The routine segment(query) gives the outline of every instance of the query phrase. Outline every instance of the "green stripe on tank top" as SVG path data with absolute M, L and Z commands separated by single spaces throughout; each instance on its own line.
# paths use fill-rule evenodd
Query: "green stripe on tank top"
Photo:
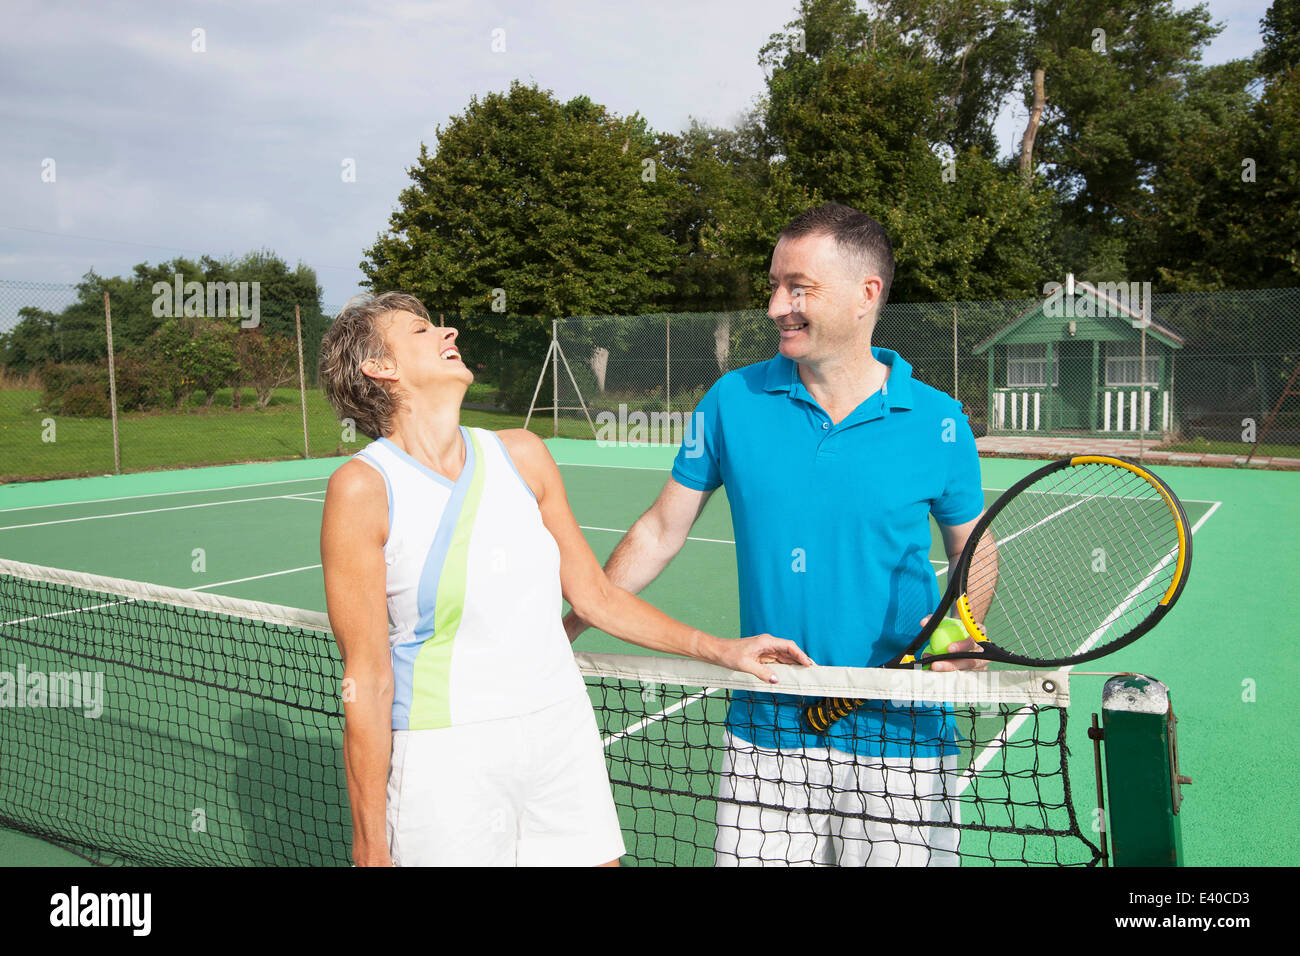
M 413 675 L 412 700 L 409 723 L 410 729 L 441 729 L 451 725 L 451 666 L 453 647 L 461 622 L 466 594 L 469 547 L 483 490 L 486 462 L 477 437 L 472 430 L 467 430 L 472 444 L 475 468 L 461 509 L 439 580 L 434 613 L 434 633 L 423 645 L 417 655 Z

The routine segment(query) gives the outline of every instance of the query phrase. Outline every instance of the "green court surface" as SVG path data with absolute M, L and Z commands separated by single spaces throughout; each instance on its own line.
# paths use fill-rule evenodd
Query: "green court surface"
M 1291 600 L 1300 566 L 1294 539 L 1300 516 L 1300 476 L 1291 473 L 1218 469 L 1156 468 L 1183 500 L 1194 529 L 1194 562 L 1184 596 L 1165 621 L 1142 640 L 1078 671 L 1140 671 L 1168 683 L 1178 717 L 1181 771 L 1195 781 L 1184 792 L 1181 820 L 1187 865 L 1279 865 L 1293 863 L 1298 817 L 1285 798 L 1295 785 L 1285 742 L 1295 725 L 1298 667 L 1290 646 L 1297 633 Z M 323 459 L 0 486 L 0 557 L 319 611 L 325 607 L 318 551 L 319 524 L 326 479 L 345 459 Z M 596 555 L 603 560 L 666 481 L 674 450 L 660 447 L 602 448 L 589 441 L 548 441 L 562 472 L 572 506 Z M 736 636 L 738 618 L 734 554 L 728 508 L 721 490 L 709 503 L 680 555 L 642 596 L 668 613 L 718 635 Z M 1100 711 L 1103 676 L 1072 675 L 1068 733 L 1074 805 L 1085 834 L 1093 837 L 1092 747 L 1085 734 L 1091 713 Z M 258 834 L 269 814 L 306 812 L 293 807 L 272 810 L 270 790 L 287 786 L 284 768 L 263 777 L 268 791 L 242 795 L 247 862 L 260 862 Z M 0 829 L 0 863 L 15 865 L 70 864 L 79 858 L 30 837 Z M 988 500 L 1037 466 L 1032 461 L 985 459 L 982 476 Z M 588 631 L 577 644 L 579 650 L 626 654 L 646 653 L 603 634 Z M 709 828 L 692 817 L 673 824 L 686 827 L 692 844 L 711 844 Z M 275 724 L 273 713 L 244 714 L 250 728 Z M 323 771 L 332 800 L 341 792 L 336 768 Z M 228 760 L 248 762 L 252 744 L 230 749 Z M 944 557 L 936 547 L 933 557 L 941 573 Z M 307 749 L 329 749 L 318 741 L 305 741 Z M 674 862 L 702 862 L 692 852 Z M 611 754 L 628 743 L 611 739 Z M 609 726 L 611 737 L 626 727 Z

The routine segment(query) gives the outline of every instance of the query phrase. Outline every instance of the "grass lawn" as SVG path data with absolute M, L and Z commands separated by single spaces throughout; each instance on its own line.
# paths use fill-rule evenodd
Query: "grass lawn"
M 255 410 L 251 389 L 243 392 L 244 409 L 232 410 L 230 389 L 218 392 L 211 409 L 189 408 L 182 411 L 129 413 L 119 416 L 121 467 L 124 472 L 240 462 L 295 458 L 304 456 L 301 409 L 297 389 L 280 389 L 267 409 Z M 0 482 L 113 473 L 112 426 L 110 419 L 52 416 L 40 409 L 40 390 L 0 389 Z M 307 391 L 308 428 L 312 458 L 351 454 L 370 441 L 360 433 L 347 442 L 341 426 L 319 389 Z M 496 430 L 522 427 L 525 416 L 495 411 L 462 410 L 461 420 L 464 425 Z M 586 422 L 560 420 L 561 437 L 592 437 Z M 546 438 L 552 434 L 552 418 L 535 415 L 529 429 Z M 491 397 L 485 388 L 479 400 L 486 401 Z

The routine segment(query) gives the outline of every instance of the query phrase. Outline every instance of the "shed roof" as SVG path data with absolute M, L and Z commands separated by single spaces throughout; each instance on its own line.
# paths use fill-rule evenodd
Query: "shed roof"
M 1131 320 L 1140 321 L 1142 317 L 1141 313 L 1135 311 L 1122 299 L 1112 294 L 1113 289 L 1100 289 L 1094 284 L 1077 280 L 1074 285 L 1076 295 L 1086 296 L 1107 306 L 1097 318 L 1122 322 L 1125 315 Z M 1044 301 L 1035 304 L 1011 322 L 972 348 L 975 354 L 980 354 L 1038 316 L 1043 314 Z M 1183 348 L 1186 338 L 1171 328 L 1152 319 L 1146 330 L 1170 348 Z

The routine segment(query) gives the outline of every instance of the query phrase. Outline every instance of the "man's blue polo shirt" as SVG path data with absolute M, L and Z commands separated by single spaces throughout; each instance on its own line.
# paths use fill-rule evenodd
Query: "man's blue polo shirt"
M 919 631 L 921 618 L 935 610 L 940 594 L 932 561 L 930 515 L 943 525 L 959 525 L 977 518 L 984 506 L 975 440 L 958 402 L 912 378 L 910 365 L 891 350 L 873 348 L 874 357 L 892 368 L 885 385 L 836 425 L 803 385 L 795 362 L 783 356 L 727 373 L 707 393 L 696 410 L 693 438 L 679 449 L 671 475 L 684 486 L 705 491 L 726 485 L 736 543 L 742 635 L 768 633 L 797 642 L 819 665 L 879 666 L 896 656 Z M 802 699 L 786 695 L 736 694 L 727 722 L 732 733 L 761 747 L 828 747 L 875 756 L 925 756 L 951 752 L 952 729 L 941 708 L 924 711 L 874 704 L 833 726 L 827 735 L 805 734 L 798 719 Z

